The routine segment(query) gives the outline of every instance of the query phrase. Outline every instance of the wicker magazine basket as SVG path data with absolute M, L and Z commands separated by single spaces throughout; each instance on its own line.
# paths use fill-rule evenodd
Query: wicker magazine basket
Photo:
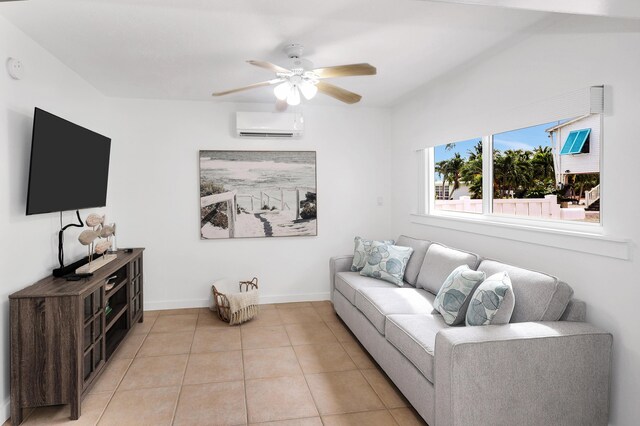
M 212 288 L 215 307 L 219 317 L 222 321 L 229 322 L 231 318 L 230 313 L 230 304 L 228 299 L 226 295 L 218 290 L 214 284 Z M 255 276 L 252 280 L 248 281 L 239 281 L 239 292 L 246 292 L 250 290 L 258 289 L 258 280 Z

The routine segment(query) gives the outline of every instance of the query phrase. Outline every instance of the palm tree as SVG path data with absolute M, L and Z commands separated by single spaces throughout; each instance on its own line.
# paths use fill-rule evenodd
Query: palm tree
M 524 194 L 531 185 L 532 171 L 532 166 L 530 161 L 531 151 L 515 150 L 507 150 L 503 152 L 494 150 L 494 189 L 496 198 L 507 198 L 507 196 L 515 197 L 517 192 L 519 196 Z
M 447 181 L 454 185 L 449 195 L 449 199 L 452 199 L 454 193 L 460 186 L 462 171 L 466 161 L 461 157 L 460 153 L 455 153 L 453 157 L 447 160 L 443 160 L 435 164 L 435 172 L 441 175 L 443 179 L 443 188 L 446 187 Z
M 468 185 L 473 199 L 482 199 L 482 174 L 483 170 L 482 157 L 482 141 L 478 141 L 472 149 L 468 151 L 469 157 L 462 169 L 461 174 L 462 181 Z
M 534 174 L 537 179 L 544 180 L 551 179 L 555 180 L 555 169 L 554 165 L 553 152 L 551 147 L 545 147 L 539 146 L 534 149 L 531 161 Z

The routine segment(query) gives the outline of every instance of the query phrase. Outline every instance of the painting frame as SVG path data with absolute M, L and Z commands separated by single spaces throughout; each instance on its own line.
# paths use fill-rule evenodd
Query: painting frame
M 317 150 L 234 150 L 200 149 L 198 153 L 198 169 L 200 196 L 200 240 L 288 237 L 318 237 L 317 210 Z

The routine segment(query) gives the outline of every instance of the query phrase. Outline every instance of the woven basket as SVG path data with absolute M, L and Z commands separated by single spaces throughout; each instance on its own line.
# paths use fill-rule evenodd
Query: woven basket
M 212 287 L 214 302 L 216 310 L 220 319 L 226 322 L 230 322 L 230 306 L 229 301 L 227 297 L 224 293 L 218 291 L 214 283 Z M 239 281 L 239 292 L 246 292 L 254 289 L 258 289 L 258 280 L 255 276 L 252 280 L 248 281 Z

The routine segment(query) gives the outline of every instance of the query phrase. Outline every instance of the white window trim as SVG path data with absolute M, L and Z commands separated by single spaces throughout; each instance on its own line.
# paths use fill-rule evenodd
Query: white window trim
M 420 190 L 418 212 L 409 214 L 411 223 L 435 226 L 499 238 L 518 241 L 627 260 L 630 258 L 630 240 L 612 237 L 605 235 L 603 210 L 601 205 L 600 223 L 580 223 L 558 220 L 525 218 L 521 216 L 493 215 L 493 180 L 492 155 L 483 155 L 483 214 L 436 210 L 433 193 L 434 177 L 434 146 L 418 151 L 419 162 Z M 483 152 L 493 153 L 493 136 L 482 136 Z M 603 155 L 600 157 L 600 170 L 603 170 Z M 601 144 L 601 153 L 605 149 Z M 601 115 L 601 128 L 603 119 Z M 603 180 L 601 174 L 601 186 Z
M 410 213 L 409 218 L 411 223 L 450 229 L 462 232 L 488 236 L 496 238 L 528 243 L 626 260 L 630 260 L 630 249 L 631 241 L 627 239 L 616 238 L 603 235 L 564 229 L 556 229 L 548 227 L 536 226 L 540 221 L 535 224 L 516 223 L 503 220 L 498 221 L 496 216 L 489 217 L 485 215 L 463 214 L 455 214 L 426 214 Z

